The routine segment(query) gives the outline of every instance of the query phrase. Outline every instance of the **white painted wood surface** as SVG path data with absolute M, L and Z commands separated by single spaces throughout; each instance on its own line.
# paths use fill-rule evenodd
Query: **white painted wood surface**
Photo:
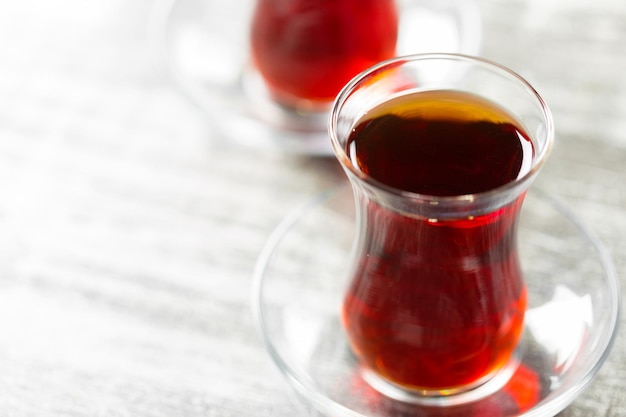
M 254 262 L 271 230 L 293 207 L 344 177 L 333 160 L 264 153 L 218 146 L 200 112 L 154 72 L 145 33 L 151 2 L 112 0 L 26 0 L 0 3 L 0 416 L 212 416 L 296 416 L 287 387 L 256 336 L 249 309 L 251 275 Z M 626 5 L 621 0 L 565 1 L 483 0 L 480 4 L 484 22 L 483 55 L 511 67 L 529 79 L 545 96 L 556 117 L 558 144 L 541 178 L 540 185 L 571 205 L 586 223 L 597 232 L 613 256 L 620 276 L 626 278 Z M 620 336 L 611 357 L 592 386 L 562 416 L 626 416 L 623 382 L 626 378 L 626 345 Z

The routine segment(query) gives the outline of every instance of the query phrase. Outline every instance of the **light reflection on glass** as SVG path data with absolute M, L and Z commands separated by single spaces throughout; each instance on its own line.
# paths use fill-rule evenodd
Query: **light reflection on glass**
M 528 310 L 526 314 L 527 329 L 538 343 L 544 346 L 545 350 L 553 354 L 555 358 L 554 370 L 561 373 L 570 366 L 573 360 L 577 357 L 576 353 L 584 341 L 587 330 L 593 323 L 592 301 L 589 295 L 579 296 L 564 286 L 556 286 L 553 299 L 538 307 Z

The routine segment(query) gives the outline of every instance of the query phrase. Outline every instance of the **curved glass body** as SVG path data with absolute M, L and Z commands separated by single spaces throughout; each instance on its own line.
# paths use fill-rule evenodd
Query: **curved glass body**
M 527 296 L 517 251 L 517 222 L 525 193 L 546 159 L 553 142 L 552 118 L 542 99 L 528 83 L 507 69 L 486 61 L 458 55 L 431 54 L 397 58 L 383 63 L 361 74 L 343 89 L 331 111 L 330 130 L 333 148 L 351 183 L 356 201 L 357 233 L 350 280 L 343 303 L 343 323 L 353 350 L 366 369 L 374 385 L 388 384 L 424 396 L 443 396 L 471 390 L 516 367 L 515 352 L 523 330 Z M 501 137 L 491 138 L 503 125 L 517 143 L 520 158 L 507 155 Z M 518 161 L 513 176 L 495 180 L 509 164 L 509 159 Z M 408 128 L 400 151 L 388 152 L 388 148 Z M 377 136 L 368 143 L 361 137 L 368 128 Z M 434 131 L 443 132 L 425 142 L 419 142 Z M 403 101 L 401 109 L 388 103 Z M 396 129 L 401 122 L 410 127 Z M 486 110 L 475 103 L 486 103 Z M 416 174 L 415 181 L 406 180 Z M 442 147 L 431 152 L 430 147 Z

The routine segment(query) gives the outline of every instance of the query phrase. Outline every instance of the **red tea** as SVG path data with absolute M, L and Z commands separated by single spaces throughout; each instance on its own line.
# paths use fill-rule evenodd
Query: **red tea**
M 383 378 L 406 387 L 422 390 L 442 390 L 473 384 L 488 376 L 506 364 L 516 347 L 522 331 L 526 299 L 526 292 L 516 252 L 516 222 L 523 195 L 492 212 L 464 218 L 436 219 L 410 215 L 385 207 L 370 199 L 361 207 L 359 215 L 361 235 L 357 252 L 359 259 L 343 305 L 344 324 L 355 352 L 365 364 Z M 401 96 L 373 109 L 356 126 L 348 140 L 346 150 L 354 165 L 375 180 L 397 189 L 435 196 L 457 196 L 488 191 L 513 181 L 528 170 L 534 151 L 529 137 L 513 118 L 493 104 L 463 93 L 438 91 Z
M 302 100 L 327 102 L 333 99 L 339 91 L 352 77 L 373 64 L 393 56 L 395 52 L 398 21 L 395 0 L 258 0 L 251 26 L 251 49 L 253 61 L 277 101 L 288 104 Z

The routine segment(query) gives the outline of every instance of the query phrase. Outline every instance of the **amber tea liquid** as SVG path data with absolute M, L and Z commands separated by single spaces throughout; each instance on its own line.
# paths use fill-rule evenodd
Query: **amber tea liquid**
M 523 197 L 523 195 L 492 212 L 464 218 L 433 219 L 398 212 L 369 199 L 361 206 L 359 216 L 361 234 L 356 253 L 360 255 L 343 304 L 343 320 L 354 352 L 367 367 L 386 380 L 403 387 L 419 390 L 445 390 L 480 383 L 506 364 L 516 348 L 522 332 L 527 297 L 516 250 L 515 224 Z M 346 152 L 357 168 L 379 182 L 397 189 L 434 196 L 458 196 L 489 191 L 513 181 L 528 171 L 534 153 L 532 142 L 516 120 L 494 104 L 469 94 L 449 91 L 434 91 L 409 94 L 395 98 L 371 110 L 356 125 L 347 142 Z

